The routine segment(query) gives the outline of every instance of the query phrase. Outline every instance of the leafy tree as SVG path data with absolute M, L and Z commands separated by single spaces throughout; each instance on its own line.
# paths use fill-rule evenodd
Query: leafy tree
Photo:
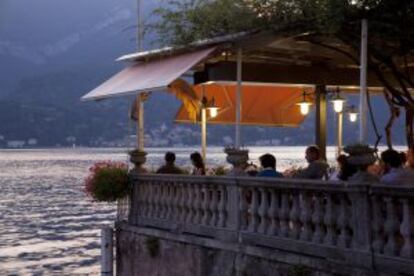
M 298 34 L 306 32 L 312 34 L 308 39 L 310 43 L 329 48 L 347 56 L 357 64 L 359 63 L 358 53 L 360 46 L 360 28 L 362 19 L 367 19 L 369 23 L 368 55 L 369 69 L 375 73 L 384 86 L 384 95 L 390 107 L 391 114 L 389 122 L 386 128 L 388 147 L 393 147 L 390 133 L 393 122 L 400 113 L 400 109 L 405 110 L 407 143 L 410 148 L 414 148 L 414 99 L 410 90 L 414 88 L 413 70 L 414 28 L 414 0 L 259 0 L 184 0 L 180 1 L 167 1 L 165 5 L 155 11 L 160 20 L 158 24 L 152 26 L 158 33 L 162 44 L 182 45 L 198 40 L 243 31 L 260 30 L 271 30 L 279 34 Z M 330 45 L 324 44 L 326 36 L 338 38 L 355 51 L 349 53 Z M 398 87 L 392 84 L 398 82 Z

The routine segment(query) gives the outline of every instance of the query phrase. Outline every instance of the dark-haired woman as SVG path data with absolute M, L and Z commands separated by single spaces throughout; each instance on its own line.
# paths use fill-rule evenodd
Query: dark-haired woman
M 206 173 L 204 162 L 202 157 L 200 153 L 196 152 L 195 152 L 190 155 L 190 158 L 194 167 L 192 173 L 192 175 L 205 175 Z

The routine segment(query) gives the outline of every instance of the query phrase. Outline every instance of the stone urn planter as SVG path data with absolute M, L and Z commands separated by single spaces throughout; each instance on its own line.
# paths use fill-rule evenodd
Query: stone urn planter
M 368 167 L 376 162 L 377 158 L 375 154 L 376 150 L 372 148 L 367 145 L 361 144 L 352 144 L 344 147 L 344 152 L 349 155 L 348 160 L 349 164 L 356 166 L 357 172 L 350 179 L 351 181 L 364 182 L 377 182 L 379 178 L 367 172 Z
M 233 148 L 225 148 L 224 151 L 227 155 L 226 159 L 228 163 L 230 163 L 233 167 L 231 171 L 230 170 L 230 175 L 238 176 L 239 175 L 245 175 L 245 174 L 244 170 L 246 166 L 249 159 L 248 154 L 248 150 L 237 149 Z
M 129 152 L 130 158 L 131 163 L 132 163 L 135 165 L 131 172 L 138 173 L 147 173 L 147 170 L 142 166 L 145 164 L 146 160 L 147 152 L 136 149 Z

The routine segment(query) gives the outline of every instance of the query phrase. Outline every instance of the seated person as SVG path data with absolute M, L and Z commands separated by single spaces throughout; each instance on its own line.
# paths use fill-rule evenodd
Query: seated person
M 183 174 L 183 171 L 178 167 L 174 163 L 176 158 L 175 154 L 172 152 L 167 152 L 165 155 L 165 161 L 166 163 L 155 172 L 158 174 Z
M 262 169 L 257 175 L 257 176 L 262 177 L 283 177 L 283 176 L 280 172 L 276 171 L 276 159 L 273 155 L 269 154 L 264 154 L 259 158 L 261 165 Z
M 388 184 L 410 184 L 414 183 L 414 173 L 412 170 L 403 167 L 403 160 L 399 152 L 389 149 L 381 153 L 381 159 L 384 173 L 380 180 L 382 182 Z
M 337 157 L 338 170 L 330 177 L 330 180 L 337 180 L 346 181 L 351 177 L 357 172 L 357 168 L 356 167 L 349 164 L 347 155 L 342 154 Z
M 202 157 L 200 153 L 199 152 L 195 152 L 190 155 L 190 159 L 194 168 L 193 167 L 192 175 L 206 175 L 206 171 L 204 162 Z
M 320 153 L 320 149 L 316 146 L 310 146 L 306 149 L 305 156 L 305 157 L 309 165 L 306 168 L 299 170 L 293 174 L 293 178 L 310 179 L 321 179 L 325 177 L 327 177 L 327 170 L 329 166 L 328 165 L 321 157 Z

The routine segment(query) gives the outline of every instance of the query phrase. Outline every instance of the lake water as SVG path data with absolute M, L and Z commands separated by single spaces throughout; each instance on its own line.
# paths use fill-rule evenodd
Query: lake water
M 71 275 L 78 274 L 99 275 L 100 228 L 105 225 L 113 225 L 115 217 L 115 205 L 92 203 L 83 192 L 83 180 L 87 174 L 90 166 L 97 161 L 106 160 L 127 161 L 126 149 L 83 149 L 14 150 L 0 150 L 0 275 Z M 278 169 L 283 170 L 293 165 L 304 166 L 304 147 L 250 147 L 250 157 L 256 164 L 260 155 L 267 152 L 274 153 L 278 160 Z M 225 165 L 225 155 L 222 148 L 213 147 L 208 150 L 208 166 Z M 162 162 L 164 153 L 169 149 L 147 149 L 149 153 L 147 165 L 156 169 Z M 173 148 L 177 155 L 177 163 L 182 166 L 191 166 L 187 156 L 198 148 Z M 334 154 L 334 148 L 328 148 L 328 157 L 332 162 Z

